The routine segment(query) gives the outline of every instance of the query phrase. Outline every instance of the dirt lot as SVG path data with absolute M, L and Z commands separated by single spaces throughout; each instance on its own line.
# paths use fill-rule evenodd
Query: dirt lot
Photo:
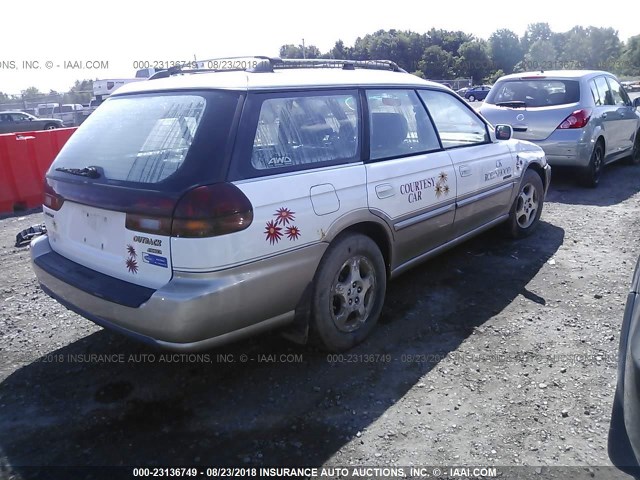
M 369 341 L 340 358 L 291 344 L 274 334 L 188 358 L 160 352 L 104 330 L 66 310 L 39 290 L 29 263 L 28 249 L 12 247 L 16 232 L 40 221 L 40 214 L 0 219 L 0 478 L 46 478 L 43 474 L 25 466 L 75 465 L 290 466 L 400 466 L 421 465 L 538 466 L 514 475 L 529 472 L 546 479 L 545 466 L 577 466 L 567 478 L 581 472 L 596 478 L 629 478 L 615 470 L 594 468 L 610 465 L 606 449 L 609 418 L 616 378 L 619 331 L 631 273 L 640 250 L 640 168 L 618 165 L 607 168 L 599 189 L 587 191 L 573 184 L 571 172 L 555 172 L 539 230 L 530 238 L 514 243 L 493 232 L 485 234 L 391 281 L 382 323 Z

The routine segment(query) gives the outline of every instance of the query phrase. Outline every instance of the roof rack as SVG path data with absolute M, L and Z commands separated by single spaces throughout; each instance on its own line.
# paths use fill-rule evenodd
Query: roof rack
M 386 70 L 407 73 L 394 62 L 389 60 L 350 60 L 328 59 L 283 59 L 278 57 L 258 56 L 245 56 L 243 57 L 223 57 L 204 60 L 197 60 L 174 66 L 157 72 L 148 79 L 150 80 L 180 74 L 228 71 L 244 71 L 256 73 L 271 73 L 278 69 L 328 68 L 339 68 L 345 70 L 365 69 Z

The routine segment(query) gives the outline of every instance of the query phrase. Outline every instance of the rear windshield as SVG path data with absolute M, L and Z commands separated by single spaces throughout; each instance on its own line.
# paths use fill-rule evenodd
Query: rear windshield
M 516 79 L 498 82 L 491 90 L 484 103 L 502 105 L 507 106 L 516 102 L 526 107 L 540 107 L 561 105 L 575 103 L 579 102 L 580 97 L 579 82 L 575 80 L 559 80 L 539 79 L 523 80 Z
M 90 166 L 102 167 L 104 179 L 143 183 L 155 183 L 165 180 L 177 171 L 183 164 L 199 127 L 207 102 L 203 96 L 192 94 L 144 95 L 111 98 L 98 108 L 72 137 L 58 156 L 52 168 L 84 168 Z

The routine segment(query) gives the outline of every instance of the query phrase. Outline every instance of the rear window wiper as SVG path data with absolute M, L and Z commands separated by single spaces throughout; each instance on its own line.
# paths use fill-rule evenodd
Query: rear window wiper
M 500 106 L 516 108 L 524 108 L 528 105 L 523 101 L 507 101 L 505 102 L 498 102 L 494 105 L 499 106 Z
M 62 167 L 56 168 L 56 171 L 72 174 L 72 175 L 85 176 L 91 178 L 97 178 L 101 177 L 101 174 L 97 167 L 93 166 L 81 168 L 70 168 Z

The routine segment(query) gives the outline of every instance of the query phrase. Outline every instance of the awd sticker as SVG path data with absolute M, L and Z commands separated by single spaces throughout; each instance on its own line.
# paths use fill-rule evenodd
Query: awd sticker
M 292 241 L 298 240 L 301 236 L 301 231 L 296 225 L 292 225 L 295 219 L 295 212 L 283 206 L 274 213 L 275 220 L 269 220 L 266 224 L 264 234 L 267 236 L 265 240 L 273 244 L 277 243 L 286 235 L 289 240 Z
M 154 254 L 148 253 L 143 252 L 142 256 L 143 262 L 156 266 L 162 267 L 164 268 L 168 268 L 168 261 L 166 257 L 160 256 Z

